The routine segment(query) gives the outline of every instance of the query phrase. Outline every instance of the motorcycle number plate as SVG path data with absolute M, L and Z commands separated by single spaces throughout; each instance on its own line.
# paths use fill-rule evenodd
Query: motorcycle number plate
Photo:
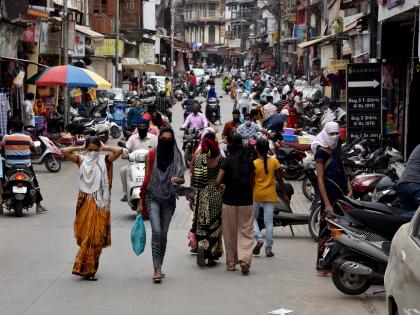
M 322 257 L 325 259 L 329 252 L 331 248 L 330 247 L 326 247 L 323 253 Z
M 27 187 L 21 187 L 13 186 L 13 193 L 21 193 L 26 194 L 27 190 Z

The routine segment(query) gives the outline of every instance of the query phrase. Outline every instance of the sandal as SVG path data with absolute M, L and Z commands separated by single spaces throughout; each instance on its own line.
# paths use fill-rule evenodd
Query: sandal
M 94 275 L 92 276 L 87 276 L 82 278 L 83 280 L 90 281 L 96 281 L 98 280 Z
M 249 265 L 245 262 L 240 262 L 241 272 L 244 275 L 248 275 L 250 271 L 249 269 Z
M 227 269 L 229 271 L 236 271 L 236 268 L 233 264 L 232 266 L 228 266 Z
M 161 283 L 162 277 L 162 276 L 155 275 L 154 277 L 153 275 L 153 282 L 156 283 Z
M 267 251 L 266 253 L 266 257 L 274 257 L 274 253 L 271 251 Z

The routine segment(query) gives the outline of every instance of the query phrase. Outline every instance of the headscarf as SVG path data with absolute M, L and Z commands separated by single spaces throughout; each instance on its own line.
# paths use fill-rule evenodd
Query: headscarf
M 88 152 L 84 154 L 82 163 L 81 164 L 79 172 L 79 187 L 80 191 L 88 194 L 92 194 L 99 209 L 104 209 L 109 207 L 110 197 L 109 185 L 109 181 L 107 172 L 107 168 L 105 160 L 105 155 L 101 155 L 97 154 L 99 152 Z
M 273 89 L 273 93 L 272 91 L 271 95 L 273 98 L 273 103 L 276 103 L 280 101 L 281 100 L 281 96 L 280 93 L 279 93 L 277 88 L 276 87 Z
M 217 135 L 215 130 L 213 128 L 209 127 L 208 127 L 204 129 L 203 130 L 201 134 L 201 140 L 199 145 L 196 151 L 196 153 L 202 152 L 203 148 L 203 142 L 206 137 L 205 136 L 210 133 L 212 133 L 216 135 L 216 139 L 215 141 L 217 144 L 221 155 L 224 159 L 226 157 L 225 153 L 217 139 Z M 207 151 L 206 149 L 205 151 Z
M 311 150 L 315 153 L 317 149 L 319 146 L 324 147 L 329 147 L 333 149 L 335 149 L 336 148 L 332 148 L 333 144 L 335 138 L 331 136 L 328 135 L 328 133 L 338 133 L 339 131 L 339 125 L 335 122 L 327 122 L 324 127 L 322 131 L 319 133 L 311 144 Z
M 270 95 L 271 91 L 272 90 L 268 87 L 267 87 L 265 88 L 264 89 L 262 95 L 261 93 L 261 98 L 265 97 L 269 95 Z

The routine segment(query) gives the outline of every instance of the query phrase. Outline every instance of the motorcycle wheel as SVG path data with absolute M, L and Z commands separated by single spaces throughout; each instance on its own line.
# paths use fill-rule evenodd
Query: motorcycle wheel
M 45 166 L 49 172 L 54 173 L 56 173 L 60 171 L 61 169 L 61 162 L 51 155 L 50 155 L 46 157 L 44 161 Z
M 111 126 L 110 132 L 111 136 L 115 139 L 119 139 L 121 135 L 121 131 L 119 127 L 115 126 L 113 126 L 112 128 Z
M 304 195 L 309 201 L 313 201 L 314 199 L 315 192 L 313 187 L 308 177 L 305 177 L 302 182 L 302 191 Z
M 187 148 L 184 153 L 184 159 L 185 165 L 188 169 L 189 167 L 189 165 L 192 159 L 192 153 L 190 149 L 188 148 Z
M 333 264 L 332 275 L 332 279 L 334 284 L 338 290 L 347 295 L 359 295 L 365 292 L 371 285 L 371 280 L 369 277 L 361 275 L 356 275 L 348 273 L 342 270 L 335 264 Z M 339 257 L 339 259 L 342 258 L 346 260 L 351 260 L 356 262 L 360 260 L 358 257 L 353 254 L 345 254 Z
M 102 133 L 104 134 L 99 134 L 98 136 L 102 143 L 103 141 L 104 145 L 109 139 L 109 137 L 108 133 Z
M 297 180 L 301 175 L 302 170 L 299 168 L 295 169 L 297 170 L 285 169 L 281 169 L 281 174 L 284 179 L 289 180 Z
M 15 217 L 22 217 L 23 213 L 23 200 L 15 200 L 14 203 L 14 207 L 13 207 L 14 209 Z
M 311 211 L 309 219 L 309 223 L 308 226 L 310 234 L 312 238 L 315 242 L 318 242 L 319 238 L 319 232 L 320 212 L 320 203 L 316 204 L 311 207 Z

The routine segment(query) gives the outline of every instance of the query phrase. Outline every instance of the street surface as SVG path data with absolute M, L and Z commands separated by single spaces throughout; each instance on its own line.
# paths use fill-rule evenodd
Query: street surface
M 33 208 L 20 219 L 8 213 L 0 217 L 0 314 L 214 314 L 266 314 L 271 311 L 282 308 L 295 311 L 291 314 L 351 315 L 356 314 L 386 314 L 384 293 L 372 294 L 384 290 L 382 286 L 373 287 L 367 294 L 353 297 L 344 295 L 335 288 L 331 279 L 318 277 L 315 271 L 316 243 L 311 240 L 306 226 L 294 227 L 295 237 L 291 236 L 290 228 L 275 228 L 274 258 L 254 257 L 250 275 L 242 276 L 239 270 L 235 272 L 226 271 L 223 256 L 218 266 L 201 270 L 196 266 L 196 257 L 189 253 L 187 237 L 191 212 L 184 198 L 179 201 L 169 232 L 167 253 L 163 267 L 166 277 L 162 284 L 152 284 L 153 269 L 150 246 L 150 227 L 147 221 L 148 241 L 145 252 L 137 258 L 131 248 L 130 231 L 136 215 L 125 203 L 120 203 L 121 191 L 119 168 L 128 162 L 119 159 L 114 165 L 112 212 L 112 247 L 103 250 L 97 275 L 98 282 L 87 282 L 71 274 L 77 248 L 73 235 L 78 171 L 75 165 L 65 161 L 59 174 L 49 174 L 43 166 L 36 166 L 45 205 L 49 210 L 47 214 L 36 215 Z M 295 212 L 308 212 L 309 204 L 301 193 L 300 182 L 296 182 L 292 205 Z M 174 128 L 179 141 L 183 135 L 179 129 L 182 122 L 182 108 L 178 103 L 174 110 Z M 229 96 L 223 95 L 221 107 L 224 122 L 231 119 L 232 103 Z M 217 84 L 220 93 L 220 79 Z

